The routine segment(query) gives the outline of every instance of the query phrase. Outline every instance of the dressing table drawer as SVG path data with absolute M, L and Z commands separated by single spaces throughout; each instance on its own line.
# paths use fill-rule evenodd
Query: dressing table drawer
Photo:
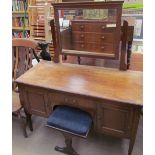
M 109 33 L 88 33 L 84 32 L 86 33 L 82 32 L 73 32 L 72 35 L 73 42 L 76 41 L 74 42 L 79 41 L 83 41 L 87 43 L 89 42 L 92 43 L 114 43 L 115 41 L 115 34 Z
M 80 41 L 82 42 L 73 42 L 73 47 L 75 50 L 84 51 L 93 52 L 106 53 L 113 54 L 116 48 L 115 44 L 110 44 L 110 43 L 108 44 L 104 43 L 104 42 L 99 44 L 93 43 L 87 43 Z
M 88 32 L 115 32 L 116 30 L 115 24 L 107 23 L 101 22 L 96 24 L 96 22 L 90 21 L 92 22 L 88 21 L 90 22 L 82 21 L 72 21 L 72 31 Z
M 50 94 L 50 95 L 52 106 L 55 105 L 68 105 L 78 107 L 84 109 L 94 109 L 96 108 L 95 103 L 96 102 L 91 99 L 89 101 L 88 98 L 82 97 L 82 96 L 80 97 L 76 95 L 67 93 L 58 93 L 54 92 Z

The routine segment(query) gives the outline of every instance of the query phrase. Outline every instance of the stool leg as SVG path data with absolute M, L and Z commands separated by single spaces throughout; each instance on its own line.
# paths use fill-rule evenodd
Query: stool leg
M 69 155 L 79 155 L 74 149 L 72 146 L 72 137 L 70 135 L 64 134 L 63 134 L 65 138 L 65 142 L 66 146 L 62 148 L 57 146 L 56 145 L 55 150 Z

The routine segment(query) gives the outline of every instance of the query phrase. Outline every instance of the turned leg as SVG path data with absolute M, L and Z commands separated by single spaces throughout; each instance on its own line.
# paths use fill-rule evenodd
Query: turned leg
M 71 136 L 68 134 L 63 134 L 65 138 L 65 144 L 66 146 L 62 148 L 62 147 L 57 146 L 56 145 L 55 150 L 69 155 L 79 155 L 74 149 L 72 146 L 72 136 Z
M 134 145 L 136 137 L 138 127 L 140 116 L 141 108 L 137 108 L 139 109 L 135 110 L 133 122 L 133 125 L 130 137 L 129 147 L 128 154 L 129 155 L 133 154 L 132 153 L 132 152 Z
M 132 49 L 132 41 L 128 41 L 127 55 L 127 69 L 129 69 L 130 65 L 130 61 Z

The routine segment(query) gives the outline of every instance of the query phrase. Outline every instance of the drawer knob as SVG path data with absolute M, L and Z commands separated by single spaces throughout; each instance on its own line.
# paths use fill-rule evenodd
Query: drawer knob
M 80 28 L 83 29 L 85 27 L 82 25 L 80 25 Z
M 104 49 L 106 47 L 102 46 L 101 45 L 101 49 Z
M 82 34 L 79 36 L 82 38 L 85 36 Z
M 84 46 L 84 44 L 81 44 L 82 49 Z
M 65 102 L 68 102 L 68 98 L 65 98 Z
M 102 26 L 102 30 L 104 30 L 106 27 L 107 26 Z
M 102 35 L 101 39 L 105 39 L 104 35 L 103 37 Z

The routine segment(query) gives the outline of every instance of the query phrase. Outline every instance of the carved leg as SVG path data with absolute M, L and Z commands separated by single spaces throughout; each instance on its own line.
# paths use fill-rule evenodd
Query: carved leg
M 65 140 L 65 142 L 66 146 L 62 148 L 57 146 L 56 145 L 55 150 L 69 155 L 79 155 L 74 149 L 72 146 L 72 137 L 66 134 L 64 134 Z
M 132 153 L 132 152 L 134 145 L 136 137 L 136 135 L 138 127 L 140 116 L 140 114 L 141 108 L 137 108 L 135 111 L 133 125 L 132 132 L 130 136 L 130 140 L 129 145 L 128 155 L 131 155 Z
M 132 41 L 128 41 L 127 55 L 127 69 L 129 69 L 130 65 L 130 61 L 132 49 Z

